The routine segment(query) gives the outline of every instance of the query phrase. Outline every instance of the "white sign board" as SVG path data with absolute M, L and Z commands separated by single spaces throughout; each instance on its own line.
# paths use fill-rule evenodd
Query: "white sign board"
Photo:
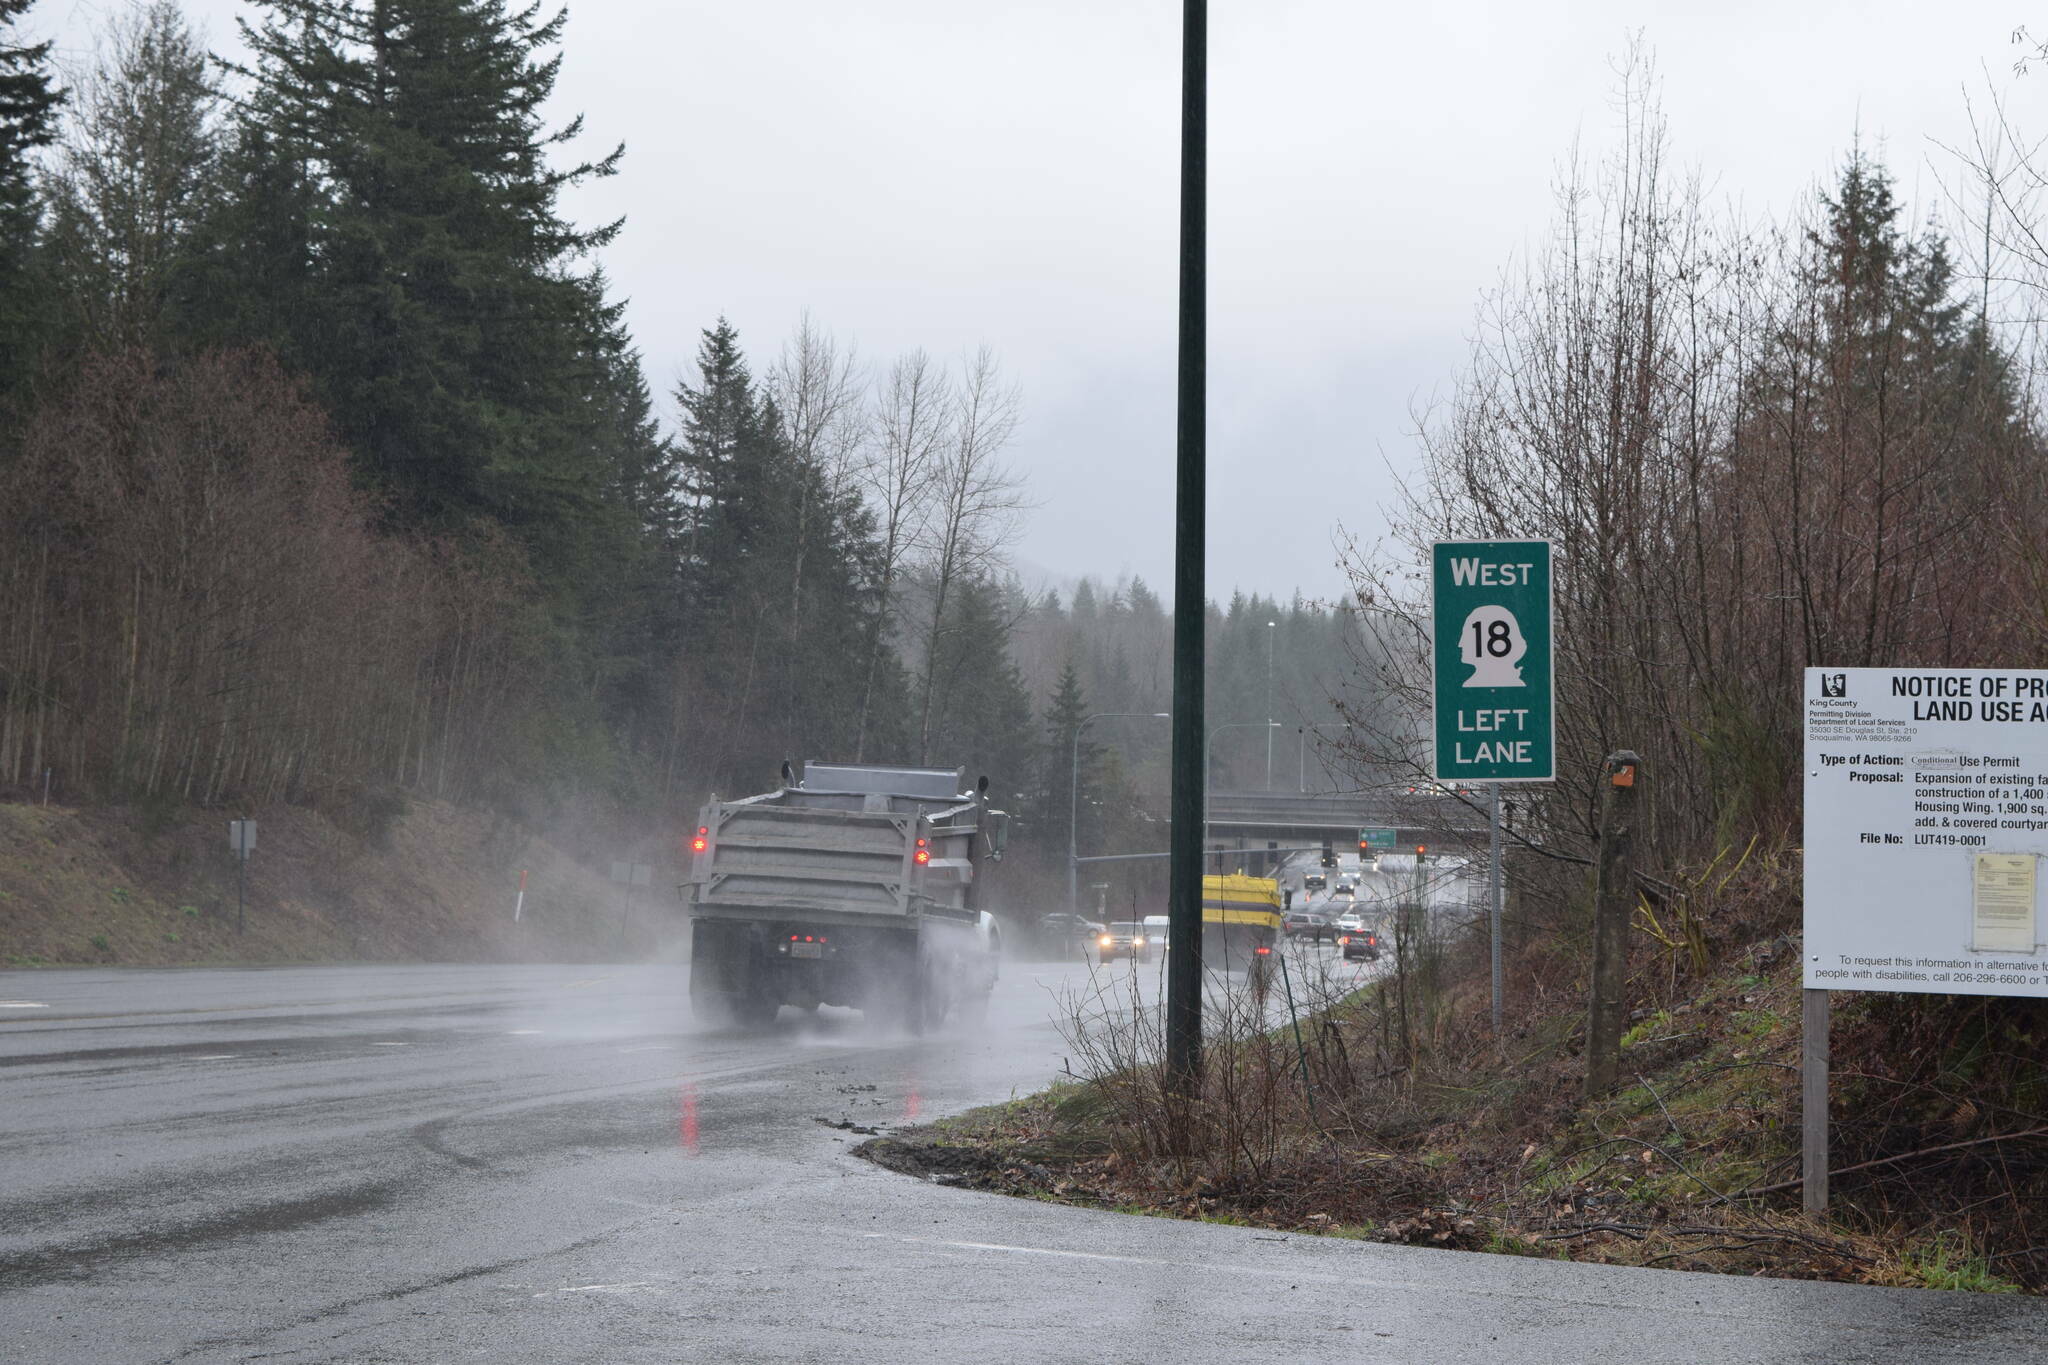
M 652 866 L 615 860 L 611 864 L 610 879 L 615 882 L 631 886 L 647 886 L 651 884 Z
M 257 822 L 253 820 L 235 820 L 229 822 L 230 849 L 240 858 L 246 860 L 250 853 L 255 849 L 257 841 Z
M 2048 853 L 2048 670 L 1806 669 L 1805 684 L 1804 986 L 1810 988 L 2048 997 L 2048 915 L 2043 914 L 2041 862 Z

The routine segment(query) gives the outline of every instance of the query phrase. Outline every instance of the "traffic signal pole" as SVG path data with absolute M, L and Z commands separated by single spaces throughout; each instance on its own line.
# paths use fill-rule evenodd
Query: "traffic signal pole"
M 1190 1098 L 1199 1092 L 1201 1069 L 1201 930 L 1204 827 L 1206 462 L 1205 437 L 1206 361 L 1206 0 L 1184 0 L 1179 291 L 1176 537 L 1174 585 L 1174 673 L 1172 715 L 1171 853 L 1169 889 L 1170 945 L 1165 1022 L 1168 1080 L 1177 1093 Z

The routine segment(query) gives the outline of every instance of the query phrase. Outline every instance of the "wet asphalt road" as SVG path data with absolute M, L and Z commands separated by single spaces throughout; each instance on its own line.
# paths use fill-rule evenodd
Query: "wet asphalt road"
M 2042 1360 L 2048 1309 L 2034 1301 L 1621 1270 L 1320 1239 L 1083 1211 L 921 1184 L 846 1156 L 857 1136 L 812 1121 L 898 1125 L 1036 1088 L 1062 1065 L 1054 997 L 1085 977 L 1078 967 L 1010 967 L 987 1029 L 964 1039 L 920 1042 L 871 1036 L 850 1011 L 783 1017 L 765 1037 L 705 1034 L 689 1022 L 679 967 L 425 967 L 0 973 L 0 1361 L 765 1361 L 1996 1361 Z

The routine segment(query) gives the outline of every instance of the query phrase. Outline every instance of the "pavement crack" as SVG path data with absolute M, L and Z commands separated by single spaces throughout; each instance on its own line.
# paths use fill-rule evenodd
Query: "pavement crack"
M 409 1137 L 425 1149 L 466 1169 L 492 1174 L 503 1174 L 487 1160 L 457 1150 L 449 1145 L 444 1135 L 448 1126 L 462 1116 L 454 1115 L 431 1120 L 413 1127 L 409 1132 Z
M 0 1288 L 23 1288 L 80 1278 L 93 1266 L 134 1256 L 190 1250 L 199 1245 L 294 1229 L 336 1218 L 359 1216 L 391 1205 L 402 1183 L 390 1182 L 236 1208 L 210 1217 L 83 1242 L 0 1256 Z
M 196 1342 L 174 1355 L 163 1358 L 162 1365 L 168 1365 L 225 1347 L 253 1348 L 256 1342 L 287 1332 L 316 1326 L 362 1307 L 394 1301 L 597 1246 L 615 1235 L 615 1230 L 608 1230 L 564 1245 L 490 1263 L 465 1268 L 405 1285 L 344 1299 L 249 1335 L 215 1338 Z M 260 1355 L 252 1352 L 241 1357 L 246 1360 L 261 1359 L 275 1352 Z

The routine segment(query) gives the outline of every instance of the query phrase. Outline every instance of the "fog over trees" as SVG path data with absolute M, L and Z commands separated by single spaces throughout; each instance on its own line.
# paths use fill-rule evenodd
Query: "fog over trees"
M 995 350 L 871 358 L 809 316 L 785 339 L 746 338 L 714 316 L 672 393 L 656 394 L 600 258 L 624 224 L 575 225 L 559 209 L 564 188 L 617 171 L 623 148 L 585 159 L 544 115 L 559 66 L 564 20 L 483 0 L 262 0 L 243 19 L 244 63 L 220 64 L 170 0 L 113 11 L 90 62 L 60 74 L 47 47 L 17 40 L 26 0 L 0 0 L 0 400 L 0 595 L 0 783 L 85 799 L 342 806 L 426 795 L 484 804 L 570 833 L 679 824 L 705 795 L 765 789 L 786 756 L 958 765 L 989 774 L 1019 813 L 1020 853 L 1064 851 L 1068 802 L 1078 779 L 1088 841 L 1159 841 L 1143 824 L 1164 807 L 1165 726 L 1101 720 L 1073 764 L 1074 726 L 1092 712 L 1167 708 L 1167 616 L 1142 581 L 1025 586 L 1005 556 L 1033 496 L 1008 447 L 1027 405 Z M 1342 619 L 1330 608 L 1241 598 L 1215 611 L 1220 720 L 1330 714 L 1319 680 L 1341 656 Z M 1218 746 L 1231 781 L 1253 780 L 1248 750 Z
M 1056 867 L 1070 812 L 1088 850 L 1162 849 L 1170 622 L 1156 590 L 1139 579 L 1024 582 L 1005 553 L 1035 502 L 1011 439 L 1031 411 L 996 350 L 870 356 L 820 318 L 793 319 L 788 337 L 745 337 L 713 315 L 671 392 L 656 392 L 601 257 L 626 224 L 569 222 L 561 192 L 618 170 L 624 148 L 548 121 L 564 19 L 483 0 L 262 0 L 247 7 L 244 63 L 221 65 L 169 0 L 114 12 L 94 59 L 66 73 L 20 33 L 27 0 L 0 0 L 0 595 L 0 784 L 55 782 L 72 797 L 223 802 L 461 799 L 571 831 L 675 823 L 707 795 L 764 789 L 785 757 L 934 763 L 988 773 L 1019 817 L 1020 852 Z M 1347 591 L 1320 601 L 1236 595 L 1210 607 L 1210 714 L 1218 785 L 1327 788 L 1421 767 L 1413 573 L 1430 538 L 1545 535 L 1558 542 L 1559 740 L 1567 771 L 1547 814 L 1558 836 L 1586 836 L 1599 757 L 1624 743 L 1658 756 L 1651 841 L 1672 860 L 1788 826 L 1797 787 L 1795 681 L 1808 663 L 2031 663 L 2041 650 L 2043 484 L 2033 331 L 2042 275 L 2035 166 L 1995 105 L 1952 172 L 1957 237 L 1906 213 L 1886 165 L 1860 149 L 1786 222 L 1741 221 L 1674 168 L 1641 59 L 1627 69 L 1627 140 L 1607 163 L 1562 169 L 1555 229 L 1486 295 L 1467 373 L 1421 425 L 1422 478 L 1406 491 L 1404 544 L 1355 552 Z

